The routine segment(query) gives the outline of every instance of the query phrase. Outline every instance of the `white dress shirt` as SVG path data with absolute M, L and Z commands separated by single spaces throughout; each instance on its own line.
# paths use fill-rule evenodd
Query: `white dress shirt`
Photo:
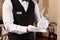
M 2 13 L 4 25 L 7 31 L 9 32 L 13 32 L 18 34 L 27 33 L 27 30 L 26 29 L 28 28 L 20 25 L 17 25 L 12 22 L 14 21 L 13 16 L 12 10 L 13 8 L 12 4 L 10 0 L 5 0 L 3 6 L 2 11 L 3 15 Z M 41 18 L 41 17 L 44 18 L 39 11 L 39 7 L 37 3 L 34 1 L 33 1 L 35 5 L 35 12 L 37 19 L 38 23 L 39 21 Z M 25 1 L 19 0 L 19 1 L 22 5 L 24 7 L 25 11 L 27 11 L 28 5 L 29 3 Z

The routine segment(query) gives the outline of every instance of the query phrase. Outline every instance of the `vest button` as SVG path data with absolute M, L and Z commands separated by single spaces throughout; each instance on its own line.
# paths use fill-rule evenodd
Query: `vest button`
M 27 16 L 27 15 L 26 14 L 26 16 Z

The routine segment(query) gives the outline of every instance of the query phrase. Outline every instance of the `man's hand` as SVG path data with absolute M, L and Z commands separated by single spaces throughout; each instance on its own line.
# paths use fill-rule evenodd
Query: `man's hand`
M 36 27 L 31 25 L 29 25 L 28 28 L 28 30 L 26 31 L 31 32 L 35 32 L 36 31 Z

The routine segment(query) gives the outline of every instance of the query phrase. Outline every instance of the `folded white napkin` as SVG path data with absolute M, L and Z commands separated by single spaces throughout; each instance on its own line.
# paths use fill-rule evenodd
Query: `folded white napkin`
M 49 24 L 48 20 L 44 19 L 42 19 L 37 23 L 37 27 L 43 29 L 47 29 L 47 28 Z

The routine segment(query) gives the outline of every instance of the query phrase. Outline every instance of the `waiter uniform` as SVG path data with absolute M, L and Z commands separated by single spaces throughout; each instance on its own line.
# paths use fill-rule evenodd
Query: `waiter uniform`
M 29 2 L 29 4 L 26 12 L 24 9 L 24 8 L 18 0 L 11 0 L 13 7 L 13 12 L 14 20 L 14 24 L 20 25 L 23 26 L 33 25 L 33 23 L 35 19 L 34 10 L 35 6 L 33 1 L 31 0 Z M 9 39 L 12 40 L 12 39 L 15 40 L 33 40 L 34 38 L 34 34 L 31 32 L 32 33 L 28 32 L 30 33 L 25 33 L 20 35 L 18 34 L 13 33 L 9 33 Z M 24 30 L 24 29 L 23 28 L 23 30 Z
M 44 18 L 41 14 L 39 10 L 39 8 L 36 2 L 32 0 L 30 0 L 27 2 L 28 1 L 16 0 L 5 0 L 3 6 L 2 11 L 3 15 L 2 13 L 3 17 L 3 19 L 4 25 L 6 29 L 8 32 L 8 36 L 9 40 L 34 40 L 34 36 L 33 32 L 27 32 L 27 29 L 29 25 L 33 25 L 33 24 L 37 19 L 37 22 L 39 22 L 42 16 L 42 18 Z M 32 31 L 32 30 L 31 29 L 31 31 Z

